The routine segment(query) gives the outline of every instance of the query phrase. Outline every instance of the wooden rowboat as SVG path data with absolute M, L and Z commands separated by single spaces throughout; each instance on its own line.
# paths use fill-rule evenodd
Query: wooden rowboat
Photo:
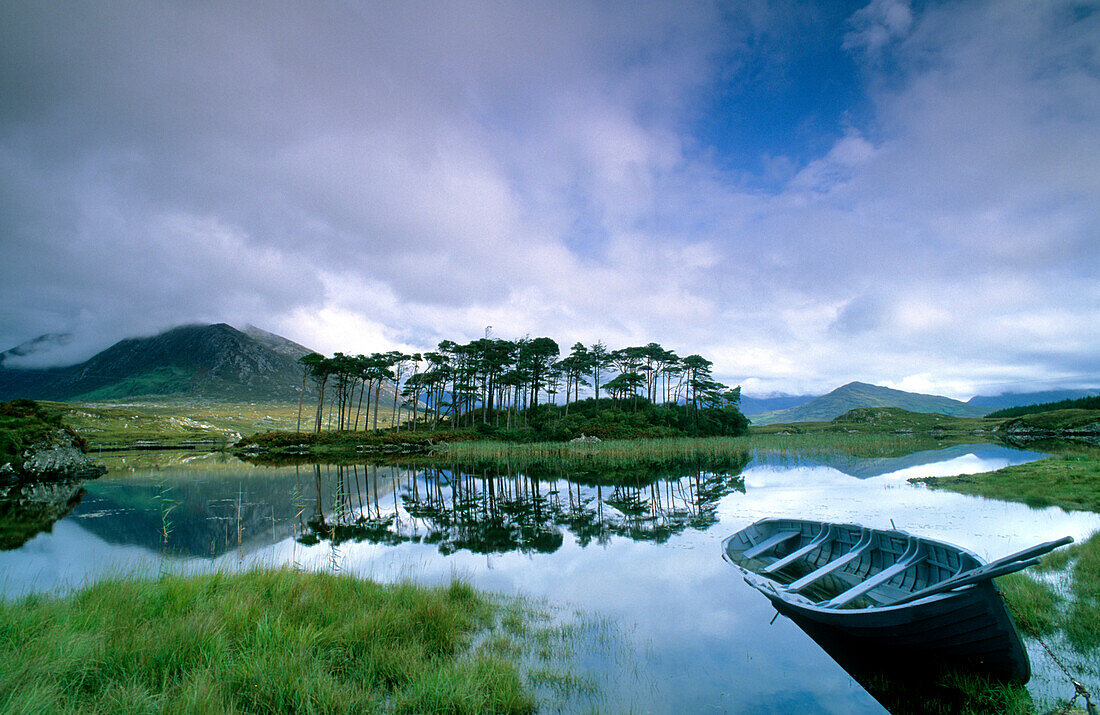
M 856 525 L 768 517 L 728 537 L 723 543 L 724 557 L 741 570 L 746 581 L 770 599 L 778 611 L 790 617 L 829 651 L 838 646 L 883 664 L 934 663 L 938 666 L 959 666 L 981 671 L 997 679 L 1024 683 L 1030 678 L 1029 660 L 1002 597 L 992 579 L 1039 563 L 1039 556 L 1073 541 L 1071 537 L 1041 544 L 986 564 L 973 553 L 960 547 L 896 530 L 879 530 Z

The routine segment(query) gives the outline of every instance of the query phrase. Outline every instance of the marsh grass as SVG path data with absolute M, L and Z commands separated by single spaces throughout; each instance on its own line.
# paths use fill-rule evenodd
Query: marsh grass
M 1065 509 L 1100 512 L 1100 448 L 1080 446 L 1058 445 L 1060 452 L 1034 462 L 1010 466 L 993 472 L 916 480 L 933 488 L 1003 500 L 1021 502 L 1034 507 L 1058 506 Z
M 1064 600 L 1051 585 L 1035 579 L 1024 573 L 1015 573 L 997 579 L 997 584 L 1010 609 L 1017 627 L 1025 634 L 1034 637 L 1051 634 L 1056 630 L 1060 624 Z
M 32 597 L 0 605 L 0 710 L 7 712 L 449 712 L 529 712 L 535 703 L 524 689 L 515 663 L 486 649 L 471 649 L 472 640 L 491 623 L 497 606 L 468 586 L 457 582 L 436 589 L 405 585 L 384 586 L 338 575 L 269 570 L 235 574 L 102 582 L 67 597 Z
M 498 620 L 480 648 L 495 655 L 520 664 L 522 681 L 537 699 L 540 712 L 618 712 L 635 710 L 639 705 L 638 695 L 645 687 L 638 650 L 616 620 L 579 611 L 571 612 L 542 600 L 511 597 L 499 602 Z
M 466 441 L 446 444 L 440 456 L 462 462 L 484 460 L 516 464 L 551 460 L 563 463 L 627 463 L 640 460 L 653 461 L 680 459 L 714 460 L 749 453 L 798 455 L 809 457 L 839 453 L 855 457 L 896 456 L 943 445 L 935 441 L 894 434 L 824 432 L 795 434 L 754 432 L 742 437 L 678 438 L 628 440 L 612 440 L 580 443 L 560 442 L 512 443 L 490 441 Z
M 1075 558 L 1071 589 L 1073 601 L 1065 627 L 1066 635 L 1070 643 L 1080 651 L 1100 649 L 1100 532 L 1096 532 L 1087 540 L 1075 546 L 1070 558 Z
M 862 683 L 871 694 L 892 713 L 922 713 L 928 715 L 1032 715 L 1036 712 L 1033 701 L 1026 687 L 1021 685 L 998 683 L 976 674 L 949 670 L 930 679 L 910 679 L 894 676 L 875 676 Z

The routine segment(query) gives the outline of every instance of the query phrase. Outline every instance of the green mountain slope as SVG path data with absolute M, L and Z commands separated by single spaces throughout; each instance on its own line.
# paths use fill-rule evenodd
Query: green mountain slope
M 0 401 L 20 397 L 51 400 L 114 400 L 151 396 L 168 396 L 220 400 L 279 401 L 297 400 L 302 380 L 302 369 L 295 360 L 310 350 L 281 337 L 252 328 L 253 336 L 224 324 L 182 326 L 148 338 L 125 339 L 78 365 L 44 369 L 12 369 L 0 367 Z
M 946 397 L 913 393 L 857 382 L 852 382 L 802 405 L 787 409 L 757 415 L 752 418 L 753 423 L 759 425 L 782 423 L 816 421 L 829 421 L 855 408 L 868 407 L 896 407 L 913 412 L 934 413 L 964 417 L 981 417 L 986 409 Z

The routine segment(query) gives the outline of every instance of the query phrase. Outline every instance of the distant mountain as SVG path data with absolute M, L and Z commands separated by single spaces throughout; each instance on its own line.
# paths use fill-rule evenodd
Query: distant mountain
M 1084 390 L 1059 390 L 1024 393 L 1007 393 L 995 396 L 974 396 L 966 403 L 983 409 L 985 413 L 1008 408 L 1049 403 L 1077 399 L 1094 395 L 1100 394 L 1100 389 Z
M 740 409 L 743 414 L 749 416 L 786 409 L 804 404 L 820 396 L 818 395 L 777 395 L 772 397 L 756 398 L 742 394 L 741 398 Z
M 10 349 L 0 353 L 0 365 L 9 359 L 27 358 L 53 351 L 60 347 L 68 346 L 72 341 L 73 337 L 70 333 L 47 333 Z
M 758 415 L 752 418 L 753 424 L 762 425 L 780 423 L 814 421 L 828 421 L 857 407 L 897 407 L 914 412 L 936 413 L 964 417 L 980 417 L 989 410 L 945 397 L 913 393 L 857 382 L 852 382 L 799 406 Z
M 250 327 L 251 335 L 223 323 L 212 325 L 194 325 L 179 327 L 152 337 L 125 339 L 78 365 L 41 369 L 6 368 L 0 359 L 0 401 L 19 397 L 60 400 L 111 400 L 147 396 L 167 396 L 222 400 L 297 400 L 302 380 L 302 369 L 296 362 L 297 358 L 312 351 L 285 338 Z
M 314 351 L 279 335 L 265 331 L 252 325 L 246 325 L 242 332 L 246 335 L 275 351 L 291 358 L 296 361 L 301 357 Z

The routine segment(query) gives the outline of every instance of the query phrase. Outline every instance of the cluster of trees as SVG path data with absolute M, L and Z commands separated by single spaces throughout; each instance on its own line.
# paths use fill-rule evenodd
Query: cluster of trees
M 444 339 L 435 351 L 411 354 L 392 352 L 353 356 L 336 353 L 331 359 L 315 353 L 302 357 L 304 394 L 306 380 L 312 378 L 317 388 L 318 400 L 313 430 L 320 432 L 328 394 L 329 420 L 340 430 L 358 430 L 361 415 L 364 430 L 371 415 L 371 429 L 378 430 L 380 396 L 384 386 L 392 388 L 390 427 L 399 426 L 399 407 L 412 408 L 412 429 L 421 423 L 437 429 L 443 422 L 452 428 L 480 424 L 509 430 L 525 424 L 541 403 L 560 406 L 566 418 L 570 407 L 581 399 L 581 391 L 590 388 L 597 405 L 602 392 L 611 398 L 613 408 L 637 412 L 640 405 L 682 405 L 694 421 L 702 410 L 738 407 L 741 388 L 730 388 L 715 380 L 711 374 L 712 362 L 697 354 L 681 357 L 657 344 L 609 350 L 601 341 L 589 346 L 577 342 L 564 357 L 554 339 L 543 337 L 506 340 L 487 336 L 464 344 Z
M 988 418 L 1010 418 L 1058 410 L 1081 409 L 1100 410 L 1100 394 L 1081 398 L 1064 400 L 1053 402 L 1019 406 L 997 410 L 984 416 Z

